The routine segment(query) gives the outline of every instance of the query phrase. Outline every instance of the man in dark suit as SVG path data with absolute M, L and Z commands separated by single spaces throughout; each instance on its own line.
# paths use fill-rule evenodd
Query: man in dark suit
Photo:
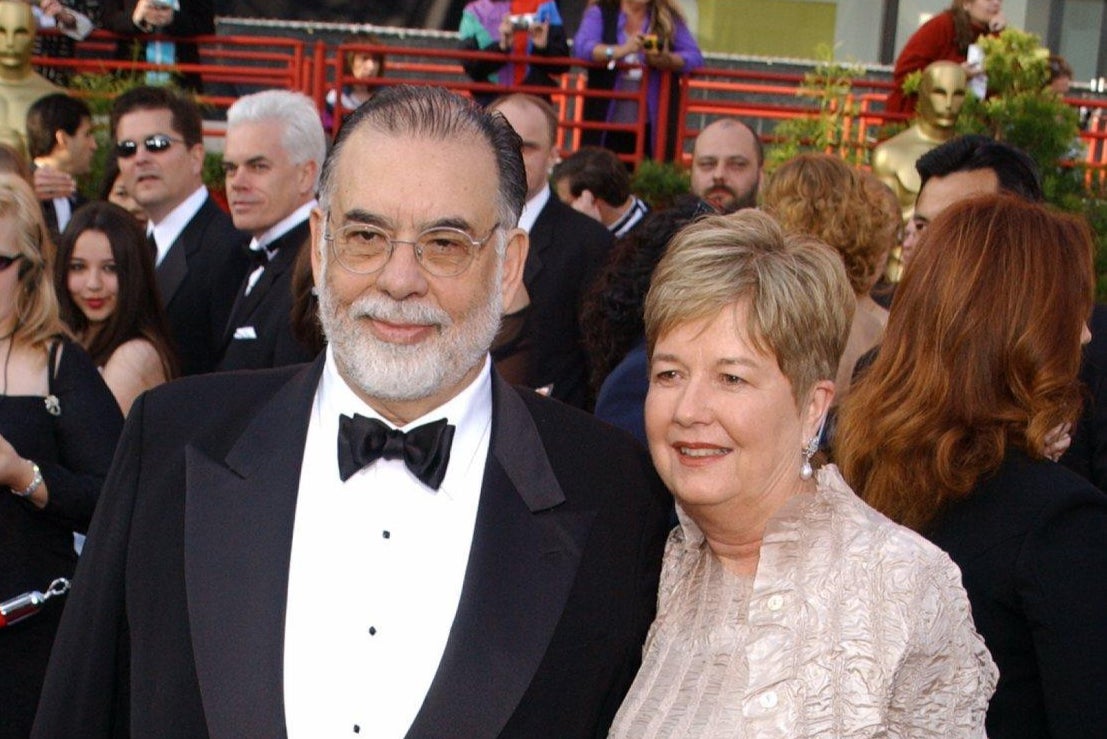
M 325 134 L 317 111 L 308 97 L 291 91 L 269 90 L 240 98 L 229 109 L 223 159 L 227 197 L 235 227 L 253 236 L 248 249 L 254 265 L 239 289 L 223 340 L 224 354 L 217 368 L 221 370 L 269 368 L 311 360 L 314 354 L 294 338 L 291 326 L 292 300 L 291 279 L 298 252 L 309 247 L 308 215 L 315 204 L 314 196 L 326 149 Z
M 57 93 L 45 96 L 34 102 L 28 110 L 26 122 L 26 141 L 36 174 L 36 189 L 41 190 L 39 183 L 48 170 L 56 174 L 49 184 L 50 190 L 37 192 L 40 198 L 45 222 L 55 243 L 75 210 L 86 201 L 76 190 L 76 178 L 89 172 L 97 145 L 93 134 L 91 111 L 83 101 L 63 93 Z M 59 189 L 59 182 L 68 183 Z M 60 175 L 68 176 L 64 181 Z
M 223 336 L 235 297 L 250 264 L 245 250 L 246 236 L 235 229 L 229 216 L 211 198 L 201 178 L 204 159 L 201 116 L 194 102 L 164 87 L 136 87 L 118 97 L 113 106 L 111 123 L 120 171 L 127 190 L 149 216 L 147 231 L 151 247 L 156 250 L 157 282 L 183 375 L 213 371 L 222 352 Z
M 529 233 L 530 247 L 524 273 L 524 283 L 531 302 L 527 319 L 531 350 L 528 385 L 574 406 L 590 409 L 593 401 L 588 384 L 588 360 L 582 344 L 579 320 L 581 302 L 612 247 L 613 237 L 602 224 L 562 203 L 551 191 L 549 177 L 558 156 L 556 146 L 557 116 L 548 102 L 531 95 L 513 94 L 496 100 L 490 107 L 504 116 L 522 139 L 528 191 L 526 203 L 518 225 Z
M 590 737 L 604 734 L 634 674 L 653 611 L 665 530 L 664 495 L 647 459 L 633 439 L 571 408 L 505 384 L 491 368 L 487 353 L 502 313 L 521 283 L 528 239 L 515 224 L 526 194 L 518 138 L 502 120 L 439 88 L 399 86 L 382 90 L 347 121 L 323 169 L 318 207 L 311 214 L 312 264 L 329 349 L 310 366 L 186 379 L 154 390 L 136 402 L 92 525 L 55 646 L 33 736 L 177 736 Z

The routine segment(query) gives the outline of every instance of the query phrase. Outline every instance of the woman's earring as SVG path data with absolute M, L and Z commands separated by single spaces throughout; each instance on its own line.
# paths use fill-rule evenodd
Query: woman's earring
M 811 459 L 818 450 L 820 441 L 826 421 L 825 415 L 820 422 L 818 429 L 815 434 L 808 443 L 802 450 L 803 462 L 801 466 L 800 477 L 804 480 L 808 480 L 812 478 L 815 473 L 811 464 Z

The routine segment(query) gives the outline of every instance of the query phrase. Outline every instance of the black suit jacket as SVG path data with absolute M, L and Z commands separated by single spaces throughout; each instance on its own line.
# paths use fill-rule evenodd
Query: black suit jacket
M 315 354 L 294 339 L 291 322 L 292 298 L 291 281 L 297 256 L 301 249 L 309 248 L 310 237 L 308 220 L 302 222 L 267 246 L 270 252 L 275 252 L 248 295 L 244 293 L 251 269 L 239 288 L 223 339 L 223 355 L 218 370 L 262 369 L 310 361 Z
M 230 217 L 209 196 L 195 216 L 190 220 L 158 266 L 156 276 L 160 295 L 166 310 L 168 324 L 181 364 L 182 375 L 199 374 L 214 370 L 223 350 L 223 339 L 231 308 L 250 263 L 245 252 L 247 236 L 235 229 Z
M 310 412 L 323 361 L 322 356 L 311 366 L 190 378 L 149 391 L 134 404 L 96 513 L 59 631 L 33 737 L 102 736 L 129 732 L 135 737 L 284 737 L 283 646 L 288 570 L 302 454 Z M 441 663 L 409 737 L 580 736 L 603 735 L 635 673 L 654 608 L 665 529 L 665 495 L 645 455 L 631 438 L 573 409 L 507 385 L 494 374 L 491 444 L 461 598 Z
M 1107 490 L 1107 305 L 1095 304 L 1088 326 L 1092 335 L 1091 341 L 1084 347 L 1080 377 L 1085 387 L 1085 403 L 1082 414 L 1072 433 L 1072 444 L 1060 460 L 1064 464 L 1089 480 L 1102 490 Z
M 952 503 L 928 536 L 958 564 L 972 607 L 974 622 L 999 668 L 1000 678 L 987 714 L 986 727 L 989 737 L 1107 737 L 1107 701 L 1103 700 L 1107 677 L 1107 496 L 1065 467 L 1045 460 L 1033 460 L 1021 451 L 1012 448 L 997 472 L 981 482 L 966 498 Z
M 59 229 L 57 209 L 53 200 L 40 200 L 43 215 L 47 228 L 54 243 L 57 244 L 63 229 Z M 89 201 L 78 193 L 69 199 L 70 203 L 71 215 Z
M 612 247 L 613 236 L 601 223 L 572 209 L 551 193 L 550 199 L 540 213 L 530 232 L 530 246 L 524 269 L 524 283 L 532 300 L 528 319 L 531 347 L 529 386 L 536 388 L 552 385 L 552 397 L 581 408 L 591 408 L 592 400 L 588 382 L 589 363 L 582 343 L 579 323 L 580 305 Z

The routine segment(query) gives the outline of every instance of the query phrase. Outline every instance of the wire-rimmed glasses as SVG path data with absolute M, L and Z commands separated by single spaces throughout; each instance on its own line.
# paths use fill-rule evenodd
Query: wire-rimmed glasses
M 501 225 L 496 223 L 484 238 L 476 239 L 464 231 L 451 227 L 433 227 L 422 232 L 413 240 L 394 239 L 390 233 L 377 226 L 364 223 L 349 223 L 333 230 L 329 212 L 326 216 L 327 227 L 323 238 L 330 242 L 333 255 L 341 267 L 354 274 L 369 275 L 382 270 L 389 260 L 397 244 L 410 244 L 420 265 L 431 275 L 442 277 L 454 277 L 465 271 L 472 262 L 478 250 L 487 242 Z

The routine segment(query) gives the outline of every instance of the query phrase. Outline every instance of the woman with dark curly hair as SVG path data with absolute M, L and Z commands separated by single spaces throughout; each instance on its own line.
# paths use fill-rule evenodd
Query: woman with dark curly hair
M 687 196 L 671 208 L 649 213 L 633 231 L 617 243 L 607 264 L 584 299 L 581 314 L 582 339 L 591 363 L 590 380 L 593 392 L 598 393 L 594 415 L 632 433 L 646 443 L 642 412 L 648 384 L 643 315 L 643 308 L 652 273 L 674 234 L 698 216 L 714 212 L 711 207 L 695 196 Z
M 967 64 L 969 48 L 982 35 L 999 33 L 1007 24 L 1002 13 L 1002 0 L 953 0 L 949 8 L 937 14 L 921 26 L 909 39 L 895 61 L 893 76 L 895 86 L 885 103 L 886 111 L 913 114 L 917 96 L 904 94 L 903 84 L 907 76 L 914 72 L 923 70 L 933 61 L 951 61 L 965 65 L 967 74 L 970 78 L 983 72 L 979 64 Z
M 950 207 L 928 226 L 909 270 L 899 286 L 879 357 L 842 407 L 837 435 L 837 457 L 846 480 L 870 505 L 896 521 L 922 533 L 947 552 L 960 568 L 977 626 L 999 669 L 999 684 L 987 712 L 988 736 L 1102 737 L 1107 734 L 1107 703 L 1102 700 L 1107 671 L 1107 495 L 1051 459 L 1049 448 L 1053 429 L 1078 417 L 1081 392 L 1077 377 L 1093 296 L 1093 240 L 1085 222 L 1003 194 L 972 200 Z
M 838 402 L 847 395 L 856 362 L 863 354 L 879 344 L 887 318 L 887 312 L 869 296 L 884 267 L 899 221 L 899 213 L 889 209 L 885 197 L 865 183 L 865 175 L 837 157 L 825 154 L 801 154 L 776 170 L 762 190 L 763 210 L 775 217 L 785 231 L 802 233 L 814 236 L 838 252 L 844 263 L 857 303 L 847 344 L 839 364 L 835 382 Z

